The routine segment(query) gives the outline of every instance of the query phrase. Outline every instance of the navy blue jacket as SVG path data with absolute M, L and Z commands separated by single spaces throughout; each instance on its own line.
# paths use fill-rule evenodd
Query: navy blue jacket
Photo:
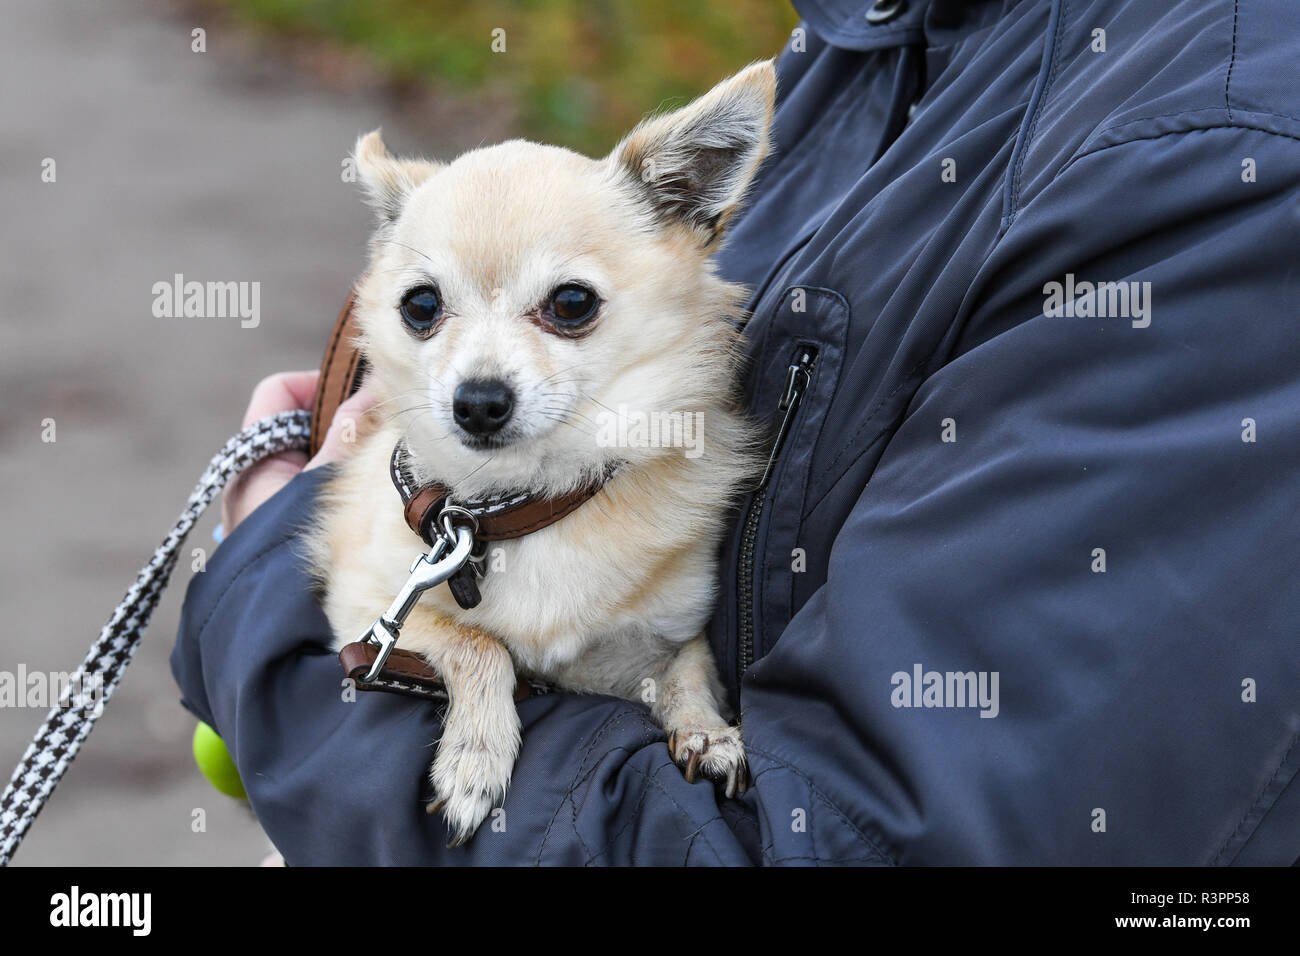
M 813 355 L 810 383 L 769 486 L 735 516 L 711 638 L 731 693 L 738 696 L 755 785 L 741 800 L 722 800 L 708 782 L 687 785 L 643 706 L 607 698 L 558 694 L 523 701 L 524 742 L 500 829 L 487 824 L 465 849 L 447 850 L 444 823 L 424 813 L 437 707 L 381 693 L 342 701 L 342 675 L 297 549 L 322 473 L 304 475 L 242 524 L 191 583 L 172 666 L 188 707 L 228 741 L 259 819 L 290 863 L 682 864 L 870 863 L 1290 864 L 1300 856 L 1300 323 L 1300 5 L 1291 0 L 1132 2 L 1113 0 L 915 0 L 881 24 L 856 0 L 804 0 L 804 23 L 781 58 L 775 150 L 720 259 L 724 274 L 752 286 L 747 390 L 757 416 L 773 420 L 790 365 L 804 349 Z

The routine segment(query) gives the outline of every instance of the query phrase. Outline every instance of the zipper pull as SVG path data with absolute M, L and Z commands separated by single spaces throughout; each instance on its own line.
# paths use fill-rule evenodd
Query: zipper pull
M 758 486 L 758 490 L 765 488 L 772 475 L 777 460 L 792 424 L 800 403 L 811 380 L 811 373 L 816 353 L 810 348 L 801 347 L 795 359 L 788 368 L 784 390 L 777 410 L 782 414 L 782 418 L 773 442 L 764 473 Z

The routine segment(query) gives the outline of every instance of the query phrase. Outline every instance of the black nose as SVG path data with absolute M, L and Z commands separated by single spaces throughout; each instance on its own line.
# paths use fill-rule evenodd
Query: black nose
M 470 380 L 461 383 L 456 389 L 453 398 L 453 413 L 456 423 L 470 435 L 486 435 L 496 432 L 506 424 L 512 414 L 514 397 L 510 388 L 501 380 Z

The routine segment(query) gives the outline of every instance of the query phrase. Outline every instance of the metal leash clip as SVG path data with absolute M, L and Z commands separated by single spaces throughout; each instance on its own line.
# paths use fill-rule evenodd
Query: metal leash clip
M 419 555 L 411 565 L 409 577 L 389 607 L 374 623 L 360 641 L 379 645 L 375 661 L 361 681 L 367 683 L 377 679 L 399 637 L 402 626 L 422 593 L 455 576 L 470 558 L 475 545 L 473 536 L 477 530 L 477 519 L 469 510 L 447 503 L 438 517 L 439 537 L 428 553 Z

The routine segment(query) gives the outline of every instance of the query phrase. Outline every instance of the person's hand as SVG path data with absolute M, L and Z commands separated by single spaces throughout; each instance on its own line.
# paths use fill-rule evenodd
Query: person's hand
M 355 435 L 355 423 L 375 404 L 364 383 L 356 394 L 340 405 L 318 453 L 309 460 L 304 452 L 291 451 L 268 457 L 245 471 L 225 489 L 222 504 L 222 531 L 226 536 L 249 514 L 278 491 L 300 472 L 337 460 L 347 453 L 355 442 L 346 442 L 343 437 L 345 423 L 351 420 L 354 426 L 350 433 Z M 320 374 L 316 371 L 277 373 L 262 380 L 253 391 L 243 422 L 247 426 L 262 418 L 285 411 L 311 408 Z

